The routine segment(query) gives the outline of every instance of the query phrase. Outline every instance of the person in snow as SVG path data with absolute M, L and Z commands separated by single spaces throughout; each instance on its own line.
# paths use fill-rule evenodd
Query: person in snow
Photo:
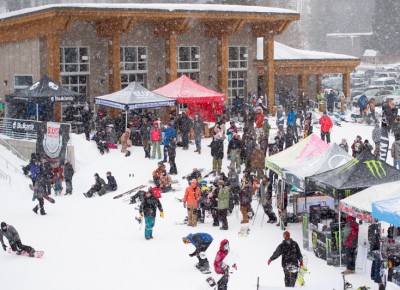
M 160 187 L 162 192 L 167 192 L 172 190 L 172 179 L 170 175 L 168 174 L 166 170 L 165 169 L 162 173 L 162 176 L 160 178 Z
M 143 200 L 141 204 L 139 209 L 140 217 L 142 220 L 144 216 L 145 222 L 145 239 L 148 240 L 153 239 L 153 228 L 155 224 L 155 222 L 157 207 L 160 212 L 160 217 L 164 219 L 164 214 L 162 205 L 160 201 L 153 193 L 152 189 L 150 187 L 147 192 L 144 195 Z
M 42 161 L 41 166 L 42 182 L 45 188 L 46 193 L 47 195 L 51 195 L 51 179 L 52 175 L 51 173 L 52 167 L 50 162 L 45 158 L 43 158 Z
M 346 139 L 344 137 L 341 141 L 341 143 L 339 145 L 342 149 L 348 153 L 349 151 L 349 147 Z
M 259 144 L 256 144 L 255 148 L 251 156 L 251 167 L 253 171 L 257 174 L 257 178 L 259 178 L 259 179 L 264 175 L 263 171 L 265 167 L 265 154 L 263 150 L 261 149 Z
M 163 162 L 167 162 L 167 158 L 169 155 L 169 148 L 171 144 L 171 140 L 175 139 L 176 137 L 175 131 L 173 127 L 171 122 L 168 122 L 164 131 L 164 133 L 163 146 L 164 146 L 163 151 L 164 157 Z
M 130 139 L 131 130 L 128 128 L 126 128 L 124 133 L 122 134 L 120 139 L 122 147 L 121 150 L 122 153 L 126 153 L 127 149 L 127 148 L 132 146 L 132 141 Z
M 260 204 L 262 205 L 265 213 L 268 217 L 268 223 L 274 223 L 277 221 L 277 217 L 273 211 L 272 204 L 272 185 L 270 182 L 269 178 L 263 177 L 258 191 L 258 195 Z
M 372 141 L 374 142 L 375 148 L 373 155 L 378 156 L 380 151 L 380 143 L 382 132 L 382 130 L 379 123 L 377 122 L 376 122 L 373 130 L 372 131 Z
M 218 288 L 216 289 L 221 290 L 226 290 L 228 289 L 229 275 L 229 265 L 225 264 L 224 261 L 230 250 L 229 245 L 229 240 L 225 239 L 221 241 L 220 245 L 219 250 L 216 255 L 214 262 L 214 269 L 217 274 L 221 274 L 223 275 L 219 280 L 217 283 Z M 236 263 L 231 266 L 236 269 Z
M 217 135 L 215 135 L 210 145 L 211 147 L 211 156 L 213 157 L 212 164 L 213 172 L 214 176 L 221 173 L 222 161 L 222 160 L 224 156 L 224 144 L 222 138 Z
M 114 176 L 112 175 L 110 171 L 109 170 L 106 174 L 107 182 L 107 191 L 116 191 L 118 187 L 117 184 L 117 183 Z
M 67 158 L 64 162 L 64 177 L 66 186 L 66 190 L 65 195 L 72 194 L 73 189 L 72 184 L 72 179 L 74 174 L 74 170 L 72 165 Z
M 88 104 L 85 104 L 85 105 L 82 112 L 82 121 L 84 129 L 85 136 L 87 141 L 91 141 L 90 140 L 91 122 L 93 115 L 90 108 Z
M 191 119 L 187 116 L 186 112 L 182 112 L 181 119 L 180 117 L 179 124 L 179 129 L 182 135 L 182 144 L 183 150 L 188 150 L 189 146 L 189 134 L 190 130 L 192 127 L 192 123 Z
M 284 239 L 280 245 L 276 248 L 273 254 L 269 259 L 267 263 L 269 266 L 272 261 L 276 259 L 280 256 L 282 256 L 282 260 L 281 264 L 284 272 L 284 277 L 285 287 L 294 287 L 296 282 L 299 267 L 303 266 L 303 258 L 300 249 L 298 245 L 295 241 L 290 238 L 290 232 L 286 230 L 283 234 Z
M 251 206 L 252 194 L 252 190 L 251 183 L 249 182 L 245 182 L 245 184 L 244 188 L 240 191 L 239 198 L 240 206 L 240 210 L 242 214 L 242 219 L 241 223 L 244 224 L 244 223 L 248 223 L 249 221 L 248 211 Z
M 208 259 L 207 258 L 205 254 L 206 251 L 212 242 L 213 240 L 212 236 L 207 233 L 197 233 L 193 234 L 191 233 L 184 237 L 182 239 L 185 244 L 191 244 L 195 247 L 195 251 L 188 256 L 192 257 L 196 256 L 199 262 L 196 264 L 196 268 L 197 268 L 202 272 L 208 272 L 210 268 Z
M 257 107 L 257 113 L 255 116 L 254 123 L 255 121 L 255 131 L 257 138 L 258 139 L 263 132 L 263 126 L 265 115 L 264 117 L 263 111 L 261 107 Z
M 39 204 L 34 207 L 33 210 L 37 215 L 39 209 L 40 207 L 40 214 L 42 215 L 46 215 L 46 213 L 44 209 L 44 198 L 47 196 L 46 189 L 45 185 L 43 181 L 43 177 L 42 174 L 39 174 L 36 182 L 34 187 L 33 188 L 34 193 L 33 196 L 33 200 L 37 199 L 39 203 Z
M 233 133 L 233 139 L 228 143 L 228 147 L 227 154 L 229 159 L 230 157 L 231 162 L 230 166 L 234 168 L 236 164 L 236 170 L 239 175 L 241 171 L 241 156 L 240 156 L 242 144 L 237 133 Z
M 188 182 L 189 186 L 194 178 L 197 182 L 197 180 L 202 178 L 201 172 L 197 168 L 193 168 L 192 173 L 188 176 L 186 178 Z
M 350 274 L 354 274 L 355 272 L 356 257 L 357 253 L 358 241 L 359 226 L 354 217 L 348 215 L 346 218 L 346 224 L 344 229 L 343 244 L 346 250 L 346 254 L 347 260 L 346 270 L 341 273 L 345 275 Z
M 104 179 L 101 178 L 98 173 L 95 173 L 94 176 L 95 180 L 95 184 L 90 188 L 88 192 L 84 193 L 85 197 L 90 198 L 96 193 L 100 196 L 106 193 L 107 187 L 106 183 L 105 183 Z
M 170 168 L 169 174 L 172 175 L 177 175 L 178 173 L 176 164 L 175 160 L 176 156 L 176 138 L 172 138 L 172 136 L 170 136 L 170 140 L 171 139 L 169 144 L 168 151 L 169 160 Z
M 391 155 L 393 159 L 393 165 L 396 169 L 400 170 L 400 140 L 396 140 L 398 141 L 394 141 L 391 148 Z
M 236 173 L 235 168 L 236 167 L 228 166 L 228 176 L 227 174 L 229 185 L 230 183 L 230 188 L 229 209 L 231 213 L 232 213 L 234 206 L 239 204 L 239 194 L 241 189 L 240 188 L 240 182 L 238 173 Z
M 33 164 L 31 165 L 30 166 L 30 177 L 32 181 L 32 185 L 35 185 L 35 183 L 37 179 L 37 177 L 40 172 L 41 168 L 40 169 L 40 164 L 38 160 L 34 160 Z
M 219 180 L 219 184 L 218 201 L 217 199 L 218 205 L 218 218 L 221 223 L 222 221 L 222 227 L 221 225 L 220 230 L 228 230 L 228 225 L 227 216 L 228 212 L 229 204 L 230 193 L 229 182 L 224 182 L 224 180 Z
M 298 141 L 298 135 L 296 121 L 296 115 L 295 111 L 293 107 L 292 106 L 287 116 L 287 134 L 290 134 L 292 137 L 294 142 L 297 143 Z M 289 145 L 288 147 L 290 147 Z
M 166 171 L 166 167 L 162 161 L 158 162 L 158 167 L 152 172 L 153 180 L 153 181 L 156 186 L 156 187 L 160 187 L 161 184 L 160 181 L 164 171 Z
M 333 126 L 333 124 L 329 116 L 328 117 L 326 111 L 324 111 L 323 116 L 319 119 L 319 123 L 321 126 L 321 139 L 327 143 L 329 144 L 330 142 L 330 133 Z
M 205 130 L 204 123 L 201 118 L 199 114 L 200 113 L 196 113 L 193 122 L 194 140 L 195 140 L 196 150 L 193 152 L 198 152 L 196 153 L 201 154 L 201 140 L 202 134 L 205 134 Z
M 278 108 L 276 115 L 276 124 L 278 128 L 279 131 L 283 133 L 284 128 L 285 116 L 284 110 L 282 105 L 279 105 Z
M 54 187 L 55 195 L 60 195 L 63 188 L 62 186 L 63 176 L 63 169 L 60 164 L 61 163 L 57 161 L 54 165 L 51 171 L 52 176 L 51 181 Z
M 362 141 L 362 137 L 359 135 L 358 134 L 352 145 L 351 146 L 352 151 L 352 155 L 354 158 L 360 155 L 361 153 L 364 149 L 364 143 Z
M 238 130 L 237 126 L 236 126 L 234 121 L 230 121 L 230 126 L 227 130 L 228 141 L 229 143 L 232 138 L 233 138 L 233 134 L 237 133 L 238 131 Z
M 158 160 L 159 159 L 163 158 L 161 156 L 160 142 L 161 140 L 161 131 L 158 125 L 158 121 L 157 120 L 153 122 L 153 126 L 150 131 L 150 137 L 152 149 L 151 158 L 149 159 L 155 159 L 156 151 L 157 151 Z
M 364 119 L 366 119 L 366 112 L 368 104 L 368 99 L 365 94 L 363 94 L 358 98 L 357 103 L 358 107 L 359 105 L 360 113 L 360 117 Z
M 139 130 L 140 130 L 140 135 L 141 141 L 145 154 L 145 158 L 150 158 L 150 132 L 151 126 L 147 118 L 145 116 L 142 120 L 142 123 Z
M 304 135 L 303 133 L 304 138 L 305 138 L 313 133 L 313 125 L 312 112 L 306 112 L 304 123 Z
M 21 251 L 25 251 L 30 255 L 28 256 L 33 257 L 35 251 L 32 247 L 25 245 L 22 244 L 20 237 L 17 231 L 12 225 L 8 225 L 4 222 L 1 222 L 0 239 L 0 241 L 2 245 L 4 251 L 6 251 L 7 247 L 4 242 L 3 237 L 6 237 L 12 250 L 12 251 L 17 252 L 15 253 L 19 255 L 23 252 Z
M 183 205 L 186 209 L 187 207 L 188 221 L 188 226 L 192 226 L 193 227 L 197 226 L 197 214 L 198 200 L 199 200 L 201 196 L 200 189 L 197 185 L 197 183 L 196 179 L 193 179 L 188 187 L 186 188 L 185 193 L 183 200 Z

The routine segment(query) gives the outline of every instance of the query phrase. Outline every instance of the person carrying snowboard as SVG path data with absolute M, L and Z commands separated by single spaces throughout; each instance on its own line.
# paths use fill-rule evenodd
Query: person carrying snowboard
M 272 256 L 269 259 L 267 263 L 269 266 L 272 261 L 276 259 L 280 256 L 282 256 L 282 267 L 284 271 L 284 277 L 285 287 L 294 287 L 296 282 L 299 268 L 303 266 L 303 257 L 301 253 L 300 249 L 297 243 L 290 238 L 290 232 L 286 230 L 283 234 L 284 241 L 279 245 L 276 249 Z
M 44 209 L 44 198 L 45 198 L 47 194 L 45 185 L 43 181 L 43 177 L 42 174 L 39 174 L 36 181 L 34 186 L 33 187 L 34 194 L 33 195 L 33 200 L 37 199 L 39 203 L 40 204 L 36 205 L 33 209 L 33 213 L 34 212 L 37 214 L 40 207 L 40 214 L 42 215 L 46 215 L 46 213 Z
M 164 218 L 164 214 L 163 209 L 161 203 L 158 198 L 154 195 L 152 190 L 150 187 L 147 192 L 144 195 L 144 197 L 139 209 L 140 217 L 141 221 L 142 220 L 144 216 L 145 222 L 145 239 L 148 240 L 153 239 L 153 228 L 155 224 L 156 212 L 157 208 L 159 209 L 161 218 Z
M 196 256 L 200 262 L 196 264 L 196 268 L 200 270 L 203 273 L 209 273 L 209 262 L 205 254 L 206 251 L 212 242 L 213 240 L 212 236 L 207 233 L 199 233 L 191 234 L 191 233 L 184 237 L 182 238 L 184 243 L 187 244 L 191 243 L 194 247 L 195 245 L 195 250 L 193 253 L 189 254 L 190 258 Z
M 23 252 L 21 251 L 25 251 L 30 255 L 28 256 L 33 257 L 35 251 L 32 247 L 25 245 L 22 244 L 21 240 L 17 231 L 12 225 L 8 225 L 4 222 L 1 222 L 0 241 L 2 245 L 4 251 L 6 251 L 7 247 L 4 242 L 3 237 L 3 236 L 7 238 L 11 247 L 12 251 L 16 252 L 17 255 L 19 255 Z
M 229 265 L 225 264 L 224 261 L 230 250 L 229 245 L 229 240 L 225 239 L 221 241 L 219 250 L 216 255 L 214 262 L 214 269 L 217 274 L 221 274 L 223 275 L 219 281 L 217 282 L 218 288 L 216 289 L 221 290 L 226 290 L 228 289 L 227 284 L 228 286 L 229 276 Z M 236 264 L 235 264 L 231 266 L 236 269 Z

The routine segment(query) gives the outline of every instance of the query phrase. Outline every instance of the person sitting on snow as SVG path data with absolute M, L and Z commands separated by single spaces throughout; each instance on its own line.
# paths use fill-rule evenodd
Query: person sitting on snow
M 110 171 L 109 171 L 106 173 L 107 177 L 107 191 L 116 191 L 118 187 L 117 184 L 117 183 L 114 176 L 113 177 Z
M 95 180 L 95 184 L 91 186 L 91 187 L 88 192 L 84 193 L 84 196 L 88 198 L 90 198 L 96 193 L 100 196 L 105 194 L 107 190 L 107 185 L 104 180 L 105 179 L 100 178 L 99 174 L 97 173 L 94 174 Z
M 163 172 L 164 171 L 166 171 L 166 167 L 164 163 L 162 162 L 158 162 L 158 167 L 152 172 L 153 180 L 154 184 L 158 187 L 160 187 L 161 183 L 160 182 Z
M 172 181 L 171 176 L 166 172 L 168 171 L 164 170 L 160 178 L 160 183 L 161 191 L 163 192 L 167 192 L 172 190 Z

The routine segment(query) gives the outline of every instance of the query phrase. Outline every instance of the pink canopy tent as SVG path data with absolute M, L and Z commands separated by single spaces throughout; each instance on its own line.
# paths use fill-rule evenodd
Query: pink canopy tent
M 176 99 L 179 104 L 187 104 L 188 108 L 187 115 L 193 118 L 195 113 L 199 113 L 202 119 L 209 122 L 214 122 L 216 114 L 222 114 L 223 105 L 226 99 L 225 95 L 222 94 L 209 89 L 196 82 L 185 75 L 182 75 L 181 77 L 166 85 L 153 91 L 155 93 L 174 99 Z

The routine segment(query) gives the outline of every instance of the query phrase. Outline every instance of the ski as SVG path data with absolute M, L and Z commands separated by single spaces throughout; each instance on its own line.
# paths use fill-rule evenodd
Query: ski
M 22 251 L 19 255 L 19 256 L 24 256 L 28 257 L 41 259 L 44 255 L 44 251 L 34 251 L 33 256 L 30 256 L 28 252 L 24 251 Z M 13 253 L 14 254 L 18 255 L 17 253 L 18 252 L 14 252 L 11 247 L 9 248 L 8 248 L 7 252 L 11 254 Z
M 203 178 L 207 178 L 208 177 L 214 173 L 214 170 L 209 171 L 207 174 L 205 174 Z
M 171 184 L 178 184 L 179 182 L 179 180 L 171 180 Z M 154 180 L 148 180 L 149 185 L 150 184 L 154 184 Z
M 123 196 L 128 195 L 135 191 L 136 191 L 145 187 L 147 185 L 141 185 L 139 186 L 138 186 L 134 188 L 123 193 L 117 195 L 113 197 L 113 199 L 117 199 L 122 197 Z

